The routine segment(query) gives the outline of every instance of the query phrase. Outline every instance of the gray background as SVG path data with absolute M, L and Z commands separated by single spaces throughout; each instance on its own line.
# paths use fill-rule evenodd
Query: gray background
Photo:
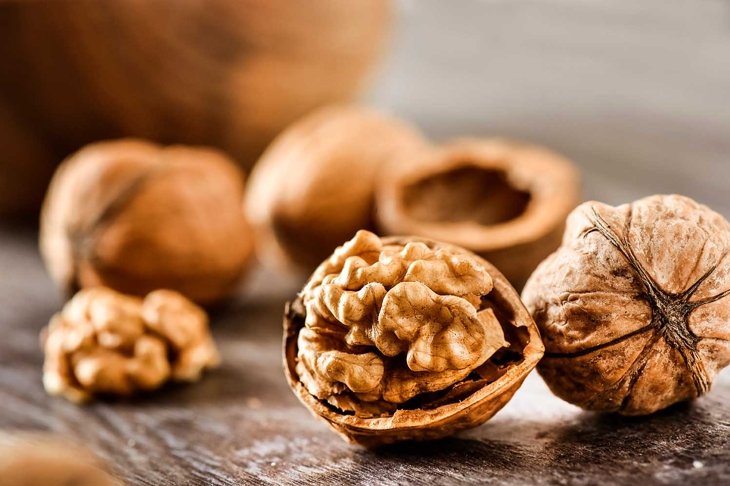
M 414 121 L 437 140 L 468 134 L 481 136 L 506 135 L 548 145 L 573 159 L 583 169 L 585 197 L 617 204 L 655 193 L 682 193 L 707 204 L 726 215 L 730 215 L 730 201 L 726 189 L 730 179 L 730 0 L 411 0 L 399 2 L 401 16 L 393 50 L 371 95 L 372 102 Z

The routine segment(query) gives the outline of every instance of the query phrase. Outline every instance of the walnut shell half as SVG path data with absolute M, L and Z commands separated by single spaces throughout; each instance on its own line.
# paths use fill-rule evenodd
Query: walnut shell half
M 547 352 L 537 369 L 556 396 L 587 409 L 633 415 L 648 414 L 678 402 L 695 398 L 708 391 L 715 375 L 730 361 L 730 225 L 722 216 L 685 196 L 651 196 L 616 208 L 595 201 L 582 204 L 569 216 L 562 247 L 538 267 L 525 286 L 522 298 L 538 324 Z
M 90 144 L 71 156 L 61 164 L 53 178 L 41 214 L 40 248 L 49 273 L 68 296 L 82 288 L 103 285 L 127 294 L 144 295 L 158 288 L 174 289 L 199 303 L 209 303 L 226 297 L 234 291 L 253 254 L 253 238 L 243 213 L 243 175 L 230 159 L 217 150 L 198 147 L 174 146 L 166 147 L 140 140 L 127 139 Z
M 516 288 L 521 288 L 535 267 L 559 245 L 566 215 L 577 205 L 579 196 L 579 179 L 576 169 L 568 160 L 545 148 L 499 139 L 463 139 L 435 148 L 429 147 L 410 158 L 410 162 L 391 166 L 383 174 L 376 195 L 376 214 L 378 227 L 388 234 L 413 234 L 452 243 L 475 252 L 495 265 Z
M 284 351 L 285 371 L 289 384 L 302 403 L 347 440 L 370 447 L 411 439 L 436 439 L 483 423 L 506 404 L 541 357 L 544 350 L 536 327 L 511 284 L 491 264 L 462 248 L 425 239 L 400 237 L 380 238 L 366 231 L 361 231 L 319 266 L 297 298 L 286 306 L 284 325 Z

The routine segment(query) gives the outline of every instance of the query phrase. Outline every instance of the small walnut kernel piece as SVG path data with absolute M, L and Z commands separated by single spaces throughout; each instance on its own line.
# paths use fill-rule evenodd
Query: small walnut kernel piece
M 83 402 L 99 394 L 130 395 L 137 391 L 153 390 L 169 379 L 189 381 L 197 380 L 204 369 L 216 366 L 219 362 L 219 355 L 208 330 L 208 321 L 204 311 L 175 291 L 159 290 L 151 293 L 143 299 L 121 294 L 105 287 L 96 287 L 79 291 L 51 321 L 43 333 L 43 344 L 45 355 L 43 382 L 48 394 L 61 395 L 75 402 Z
M 720 215 L 685 196 L 659 195 L 616 207 L 589 201 L 570 214 L 561 248 L 538 267 L 526 285 L 523 298 L 541 331 L 547 350 L 538 370 L 554 393 L 565 400 L 587 409 L 633 415 L 649 414 L 678 402 L 692 399 L 708 392 L 715 375 L 730 362 L 730 224 Z
M 514 291 L 496 270 L 474 254 L 453 246 L 417 239 L 381 239 L 368 231 L 359 231 L 354 238 L 336 250 L 331 257 L 320 265 L 289 310 L 287 317 L 287 359 L 290 382 L 303 401 L 350 440 L 371 444 L 411 438 L 426 438 L 447 435 L 452 431 L 481 423 L 503 405 L 519 384 L 539 356 L 539 345 L 529 346 L 530 337 L 539 341 L 536 335 L 518 330 L 525 325 L 499 308 L 505 303 L 497 296 L 511 288 L 513 301 L 519 302 Z M 450 408 L 468 395 L 493 385 L 509 373 L 509 367 L 528 362 L 527 366 L 504 382 L 506 396 L 481 410 L 471 418 L 461 418 Z M 377 438 L 342 427 L 338 419 L 363 421 L 394 421 L 392 430 Z M 444 404 L 450 426 L 433 421 L 404 433 L 410 414 L 437 409 Z M 528 317 L 523 308 L 520 317 Z

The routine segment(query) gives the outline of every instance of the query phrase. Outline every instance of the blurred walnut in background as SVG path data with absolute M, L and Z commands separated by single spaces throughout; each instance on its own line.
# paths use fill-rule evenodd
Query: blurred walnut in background
M 547 148 L 520 142 L 500 139 L 461 139 L 424 151 L 404 164 L 388 167 L 378 185 L 376 204 L 378 227 L 386 234 L 412 234 L 452 243 L 473 251 L 494 264 L 517 289 L 521 288 L 535 267 L 559 245 L 566 217 L 579 201 L 579 179 L 577 170 L 571 162 Z
M 266 0 L 207 0 L 203 2 L 170 0 L 17 0 L 2 3 L 2 27 L 0 33 L 3 72 L 0 78 L 0 214 L 34 214 L 55 166 L 70 153 L 93 141 L 132 136 L 161 142 L 212 146 L 223 150 L 238 163 L 249 168 L 267 144 L 284 126 L 318 106 L 352 100 L 364 86 L 386 45 L 391 24 L 390 0 Z
M 62 311 L 54 316 L 42 336 L 45 358 L 43 377 L 44 386 L 49 394 L 63 396 L 75 402 L 82 402 L 100 394 L 128 396 L 136 392 L 156 389 L 169 379 L 180 381 L 197 381 L 205 369 L 217 366 L 220 360 L 217 350 L 208 329 L 208 319 L 204 311 L 174 291 L 156 290 L 143 299 L 118 293 L 108 288 L 97 287 L 81 291 L 65 305 Z
M 373 203 L 376 182 L 385 163 L 400 159 L 426 143 L 415 129 L 396 119 L 365 108 L 353 106 L 334 106 L 320 109 L 293 124 L 274 140 L 251 172 L 246 197 L 246 209 L 249 220 L 255 228 L 257 253 L 265 263 L 278 267 L 291 266 L 308 272 L 312 270 L 329 254 L 359 229 L 373 229 Z
M 22 433 L 18 434 L 0 434 L 0 486 L 121 486 L 122 482 L 114 478 L 105 471 L 105 465 L 87 449 L 71 443 L 66 437 L 35 433 Z
M 173 289 L 200 303 L 209 303 L 225 297 L 233 291 L 243 275 L 253 251 L 252 237 L 241 206 L 244 192 L 243 177 L 239 169 L 223 154 L 213 149 L 177 146 L 165 147 L 138 140 L 122 140 L 92 144 L 73 155 L 60 166 L 51 184 L 42 211 L 40 241 L 41 251 L 51 277 L 69 294 L 80 288 L 103 285 L 127 294 L 142 295 L 159 288 Z

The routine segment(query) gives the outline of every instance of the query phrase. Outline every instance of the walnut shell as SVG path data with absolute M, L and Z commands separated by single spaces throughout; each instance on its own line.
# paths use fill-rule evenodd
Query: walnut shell
M 348 441 L 370 447 L 411 439 L 436 439 L 483 423 L 506 404 L 541 357 L 544 350 L 536 327 L 511 285 L 490 263 L 459 247 L 418 238 L 393 237 L 381 239 L 368 231 L 360 231 L 318 267 L 298 297 L 286 307 L 284 322 L 284 351 L 285 371 L 289 384 L 302 403 Z
M 266 263 L 275 267 L 290 267 L 311 271 L 335 248 L 361 228 L 372 228 L 374 188 L 377 174 L 384 162 L 397 158 L 414 147 L 425 143 L 420 134 L 403 122 L 368 109 L 354 106 L 330 106 L 316 111 L 296 122 L 275 139 L 265 152 L 251 173 L 247 189 L 246 202 L 247 217 L 256 229 L 257 255 Z
M 376 202 L 378 227 L 388 234 L 413 234 L 452 243 L 475 252 L 495 265 L 519 289 L 540 261 L 558 247 L 566 215 L 578 204 L 579 184 L 577 172 L 568 160 L 544 148 L 498 139 L 462 139 L 440 147 L 426 149 L 417 157 L 411 157 L 411 163 L 389 168 L 380 181 Z
M 97 395 L 111 395 L 128 396 L 136 392 L 156 389 L 170 379 L 177 381 L 197 381 L 205 369 L 216 367 L 220 360 L 217 349 L 208 329 L 208 318 L 204 311 L 177 292 L 161 289 L 148 294 L 144 299 L 119 293 L 105 287 L 96 287 L 79 291 L 51 320 L 48 327 L 42 331 L 42 343 L 45 355 L 43 378 L 44 387 L 49 394 L 62 396 L 74 402 L 88 401 Z
M 142 295 L 159 288 L 173 289 L 200 303 L 210 303 L 232 293 L 243 274 L 253 252 L 253 237 L 242 210 L 243 180 L 240 170 L 221 153 L 211 149 L 176 146 L 165 147 L 132 139 L 91 144 L 68 158 L 59 168 L 51 183 L 41 215 L 40 249 L 49 272 L 58 285 L 69 295 L 80 288 L 102 285 L 130 294 Z
M 730 268 L 730 225 L 722 216 L 686 197 L 659 195 L 615 207 L 596 202 L 583 203 L 569 216 L 562 246 L 536 269 L 524 289 L 523 299 L 540 329 L 547 351 L 538 368 L 549 387 L 559 397 L 587 409 L 633 415 L 648 414 L 678 402 L 695 398 L 708 391 L 715 375 L 730 362 Z
M 218 0 L 192 1 L 166 0 L 17 0 L 2 2 L 0 38 L 3 68 L 0 90 L 0 215 L 12 213 L 35 216 L 55 166 L 67 155 L 96 140 L 133 136 L 162 142 L 212 146 L 223 150 L 245 167 L 250 167 L 275 135 L 293 121 L 319 106 L 352 100 L 362 91 L 388 43 L 394 11 L 391 0 L 320 0 L 316 2 L 283 0 Z

